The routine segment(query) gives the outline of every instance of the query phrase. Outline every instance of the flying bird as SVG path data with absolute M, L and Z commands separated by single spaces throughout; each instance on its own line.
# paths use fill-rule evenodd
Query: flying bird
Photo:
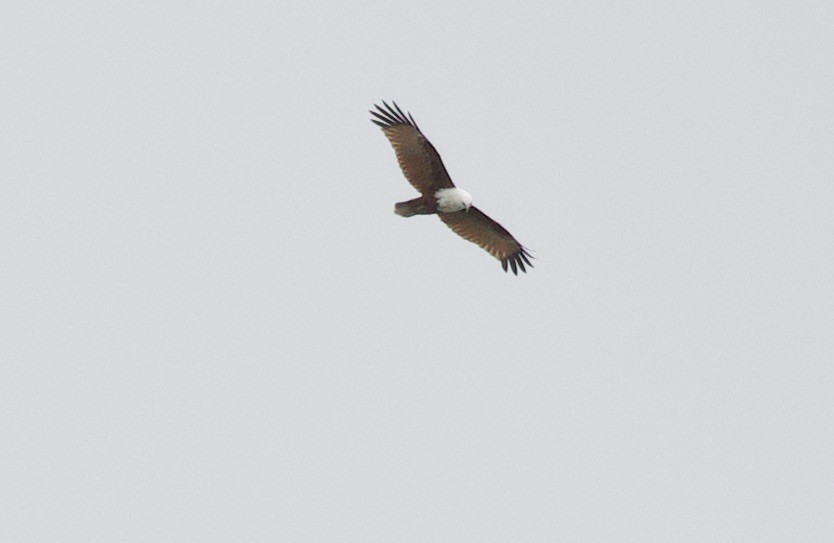
M 395 150 L 397 159 L 405 177 L 422 194 L 418 198 L 395 204 L 395 213 L 404 217 L 424 214 L 436 214 L 446 225 L 463 238 L 478 245 L 500 261 L 505 272 L 510 268 L 516 276 L 519 269 L 526 273 L 525 264 L 532 267 L 527 250 L 503 227 L 474 206 L 470 194 L 454 185 L 437 151 L 420 130 L 410 113 L 406 115 L 394 101 L 392 106 L 383 101 L 384 108 L 375 104 L 376 111 L 368 111 L 375 117 L 370 120 L 381 128 Z

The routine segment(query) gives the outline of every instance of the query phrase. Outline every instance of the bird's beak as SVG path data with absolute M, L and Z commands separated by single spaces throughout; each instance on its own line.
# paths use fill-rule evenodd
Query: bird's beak
M 469 213 L 470 207 L 472 206 L 466 206 L 466 213 Z

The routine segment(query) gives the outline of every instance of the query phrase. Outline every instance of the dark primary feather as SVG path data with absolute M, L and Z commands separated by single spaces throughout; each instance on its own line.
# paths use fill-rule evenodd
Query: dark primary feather
M 384 133 L 394 148 L 400 167 L 408 181 L 419 191 L 424 194 L 434 194 L 438 189 L 455 187 L 437 151 L 422 133 L 410 113 L 406 115 L 394 101 L 392 106 L 383 101 L 384 108 L 375 104 L 376 111 L 369 111 L 375 117 L 370 120 L 382 128 Z
M 372 122 L 383 128 L 384 128 L 394 125 L 411 125 L 419 131 L 419 128 L 409 112 L 408 115 L 404 114 L 396 103 L 397 102 L 392 102 L 395 109 L 393 109 L 383 100 L 382 102 L 385 106 L 386 110 L 375 104 L 375 106 L 380 113 L 371 110 L 370 113 L 378 118 L 382 120 L 382 122 L 372 119 Z

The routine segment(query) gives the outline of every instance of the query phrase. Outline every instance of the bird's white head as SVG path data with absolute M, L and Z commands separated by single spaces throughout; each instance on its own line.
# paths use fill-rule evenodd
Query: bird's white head
M 472 203 L 472 198 L 469 193 L 459 188 L 455 187 L 453 188 L 447 188 L 439 189 L 435 194 L 437 201 L 437 211 L 443 213 L 451 213 L 466 209 L 467 213 Z

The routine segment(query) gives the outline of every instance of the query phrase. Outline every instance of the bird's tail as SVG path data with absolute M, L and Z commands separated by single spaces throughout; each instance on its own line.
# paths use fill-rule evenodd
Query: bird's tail
M 396 203 L 395 206 L 395 213 L 404 217 L 410 217 L 419 214 L 431 214 L 435 212 L 435 209 L 431 209 L 428 201 L 425 198 L 421 197 L 409 201 Z

